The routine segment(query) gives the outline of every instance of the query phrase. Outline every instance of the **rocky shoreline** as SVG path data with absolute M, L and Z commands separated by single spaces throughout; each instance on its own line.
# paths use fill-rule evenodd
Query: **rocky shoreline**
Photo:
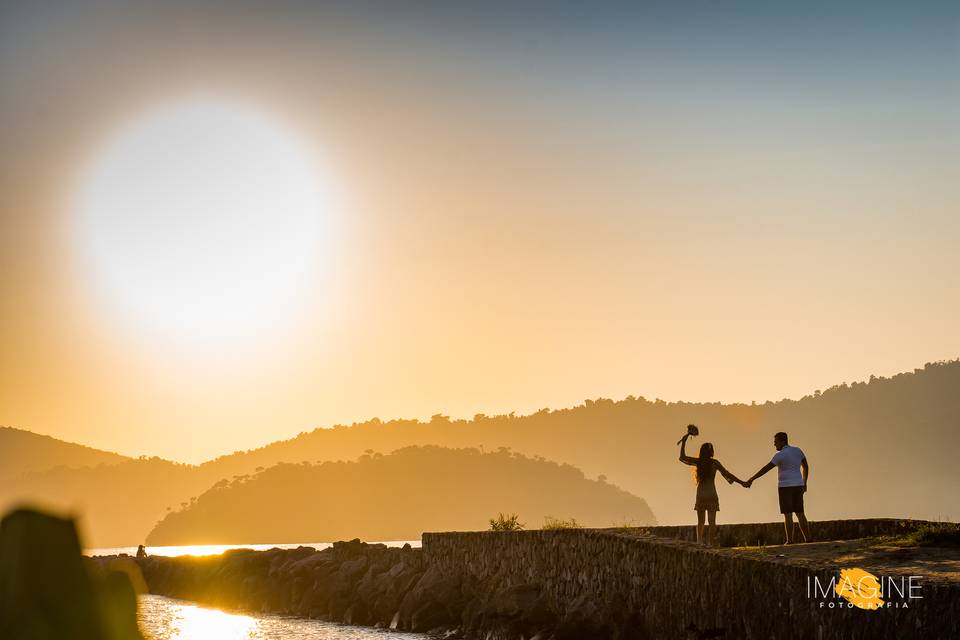
M 595 636 L 585 626 L 588 615 L 555 616 L 534 584 L 499 587 L 496 580 L 470 581 L 458 575 L 445 575 L 441 569 L 426 562 L 422 550 L 409 547 L 395 548 L 353 540 L 319 551 L 309 547 L 256 551 L 240 549 L 209 557 L 152 557 L 129 559 L 138 565 L 149 592 L 225 608 L 299 616 L 347 624 L 423 633 L 446 638 L 484 637 L 491 638 L 587 638 Z M 101 563 L 114 558 L 97 558 Z

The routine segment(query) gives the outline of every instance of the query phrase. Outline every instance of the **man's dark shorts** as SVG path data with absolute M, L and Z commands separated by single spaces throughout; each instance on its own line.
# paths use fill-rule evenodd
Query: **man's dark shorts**
M 778 487 L 780 510 L 781 514 L 794 513 L 804 513 L 803 494 L 804 496 L 804 487 L 800 486 L 793 486 L 789 487 Z

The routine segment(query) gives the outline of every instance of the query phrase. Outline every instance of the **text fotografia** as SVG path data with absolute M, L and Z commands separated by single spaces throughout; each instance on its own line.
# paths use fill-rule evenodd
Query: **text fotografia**
M 909 608 L 911 601 L 922 599 L 921 576 L 877 576 L 861 568 L 841 569 L 839 576 L 832 577 L 827 581 L 822 580 L 817 576 L 807 576 L 807 597 L 817 601 L 820 608 L 831 609 L 856 608 L 871 610 L 887 608 Z

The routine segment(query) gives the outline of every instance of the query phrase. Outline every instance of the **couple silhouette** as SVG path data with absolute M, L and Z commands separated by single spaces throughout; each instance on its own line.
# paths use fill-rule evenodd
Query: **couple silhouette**
M 686 455 L 685 446 L 689 438 L 699 435 L 698 426 L 689 424 L 685 435 L 680 439 L 680 462 L 695 467 L 694 476 L 697 484 L 696 499 L 694 507 L 697 513 L 697 543 L 714 544 L 716 529 L 716 513 L 719 509 L 719 499 L 715 484 L 715 477 L 718 471 L 731 485 L 735 482 L 746 488 L 750 488 L 755 480 L 774 468 L 778 467 L 778 489 L 780 508 L 784 521 L 786 544 L 793 544 L 793 514 L 797 514 L 797 521 L 805 543 L 810 539 L 808 522 L 805 516 L 803 500 L 809 475 L 809 465 L 802 449 L 789 445 L 787 433 L 779 432 L 774 435 L 774 446 L 777 452 L 771 460 L 746 481 L 741 480 L 725 468 L 714 456 L 713 443 L 705 442 L 701 445 L 698 458 Z M 705 519 L 708 524 L 706 539 L 704 533 Z

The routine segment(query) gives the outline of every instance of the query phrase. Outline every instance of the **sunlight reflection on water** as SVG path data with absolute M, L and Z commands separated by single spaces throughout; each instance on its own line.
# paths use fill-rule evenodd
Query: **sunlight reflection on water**
M 221 554 L 225 551 L 233 549 L 250 549 L 260 551 L 269 550 L 274 548 L 289 549 L 295 549 L 300 546 L 311 547 L 319 551 L 331 547 L 333 543 L 327 542 L 314 543 L 251 544 L 211 545 L 150 546 L 145 549 L 149 555 L 166 556 L 170 557 L 185 555 L 201 556 Z M 108 556 L 121 554 L 136 555 L 137 546 L 128 547 L 116 547 L 92 548 L 84 550 L 84 554 L 90 556 Z M 401 547 L 406 543 L 417 549 L 421 546 L 421 540 L 398 540 L 396 541 L 387 541 L 371 542 L 385 545 L 389 547 Z
M 152 595 L 143 595 L 139 600 L 138 617 L 141 628 L 148 640 L 372 640 L 419 640 L 427 637 L 420 634 L 401 633 L 360 627 L 355 627 L 307 619 L 267 615 L 251 615 L 227 612 L 201 606 L 185 601 Z

